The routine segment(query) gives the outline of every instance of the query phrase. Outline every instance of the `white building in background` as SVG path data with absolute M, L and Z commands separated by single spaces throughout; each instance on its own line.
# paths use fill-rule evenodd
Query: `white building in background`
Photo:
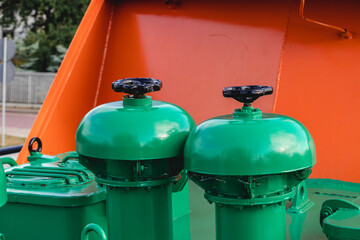
M 25 38 L 26 37 L 28 33 L 28 29 L 26 29 L 25 24 L 22 22 L 19 26 L 15 28 L 14 33 L 13 39 L 14 41 L 18 41 Z M 6 34 L 7 28 L 2 28 L 2 26 L 0 26 L 0 38 L 2 38 L 4 31 Z M 35 21 L 33 17 L 28 17 L 27 21 L 29 25 L 30 24 L 34 23 L 34 21 Z M 20 23 L 20 17 L 17 13 L 16 18 Z M 0 14 L 0 18 L 2 17 Z

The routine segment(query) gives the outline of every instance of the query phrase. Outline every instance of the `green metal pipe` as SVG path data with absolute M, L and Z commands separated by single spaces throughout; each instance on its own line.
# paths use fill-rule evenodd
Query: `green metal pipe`
M 81 240 L 90 240 L 90 233 L 93 232 L 102 240 L 107 240 L 106 234 L 104 230 L 98 225 L 93 223 L 89 223 L 91 224 L 86 225 L 81 234 Z
M 237 205 L 230 205 L 216 204 L 216 240 L 238 240 L 242 239 L 261 240 L 286 240 L 285 212 L 285 204 L 275 204 L 251 206 L 244 207 Z
M 150 187 L 138 187 L 132 188 L 107 186 L 107 202 L 108 236 L 110 240 L 173 240 L 172 225 L 172 211 L 171 190 L 170 183 L 158 186 Z
M 11 166 L 16 166 L 17 164 L 15 160 L 9 157 L 4 157 L 0 158 L 0 159 L 3 165 L 7 164 Z

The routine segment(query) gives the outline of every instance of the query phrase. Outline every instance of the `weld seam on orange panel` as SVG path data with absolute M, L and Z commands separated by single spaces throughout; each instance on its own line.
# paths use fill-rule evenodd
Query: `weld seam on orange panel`
M 282 43 L 280 58 L 278 72 L 276 85 L 274 102 L 272 112 L 275 113 L 276 109 L 277 102 L 279 93 L 280 83 L 282 69 L 284 54 L 285 48 L 288 32 L 289 23 L 290 15 L 291 0 L 289 0 L 289 4 L 288 11 L 287 20 L 284 31 L 284 35 L 283 44 Z
M 108 48 L 111 31 L 113 20 L 113 18 L 115 10 L 115 6 L 112 6 L 111 12 L 110 15 L 108 27 L 105 41 L 103 55 L 100 69 L 99 73 L 98 84 L 96 90 L 95 96 L 94 103 L 93 107 L 96 107 L 97 105 L 99 95 L 101 84 L 103 77 L 103 75 L 105 64 Z

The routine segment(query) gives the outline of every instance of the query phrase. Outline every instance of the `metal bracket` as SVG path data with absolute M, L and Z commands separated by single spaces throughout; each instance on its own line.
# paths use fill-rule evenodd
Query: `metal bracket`
M 297 186 L 295 197 L 294 196 L 292 207 L 291 206 L 288 210 L 287 208 L 287 212 L 292 213 L 303 213 L 307 211 L 313 206 L 314 206 L 314 202 L 311 201 L 308 197 L 307 193 L 307 189 L 305 181 L 303 181 Z

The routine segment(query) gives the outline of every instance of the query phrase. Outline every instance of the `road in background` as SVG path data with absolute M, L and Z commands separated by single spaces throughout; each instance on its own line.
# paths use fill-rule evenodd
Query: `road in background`
M 8 135 L 20 137 L 27 137 L 34 122 L 36 118 L 37 114 L 36 112 L 21 112 L 21 110 L 16 110 L 16 112 L 14 111 L 8 112 L 6 113 L 5 128 L 5 134 Z M 0 112 L 0 120 L 2 116 Z M 0 128 L 0 132 L 1 134 L 1 130 Z
M 17 109 L 8 109 L 10 110 L 6 112 L 5 121 L 5 134 L 7 135 L 26 138 L 28 135 L 36 118 L 37 114 L 37 110 Z M 16 160 L 18 156 L 18 153 L 13 153 L 15 154 L 11 154 L 0 156 L 3 157 L 10 157 Z M 2 116 L 1 111 L 0 110 L 0 120 Z M 0 134 L 1 132 L 1 127 L 0 129 Z

